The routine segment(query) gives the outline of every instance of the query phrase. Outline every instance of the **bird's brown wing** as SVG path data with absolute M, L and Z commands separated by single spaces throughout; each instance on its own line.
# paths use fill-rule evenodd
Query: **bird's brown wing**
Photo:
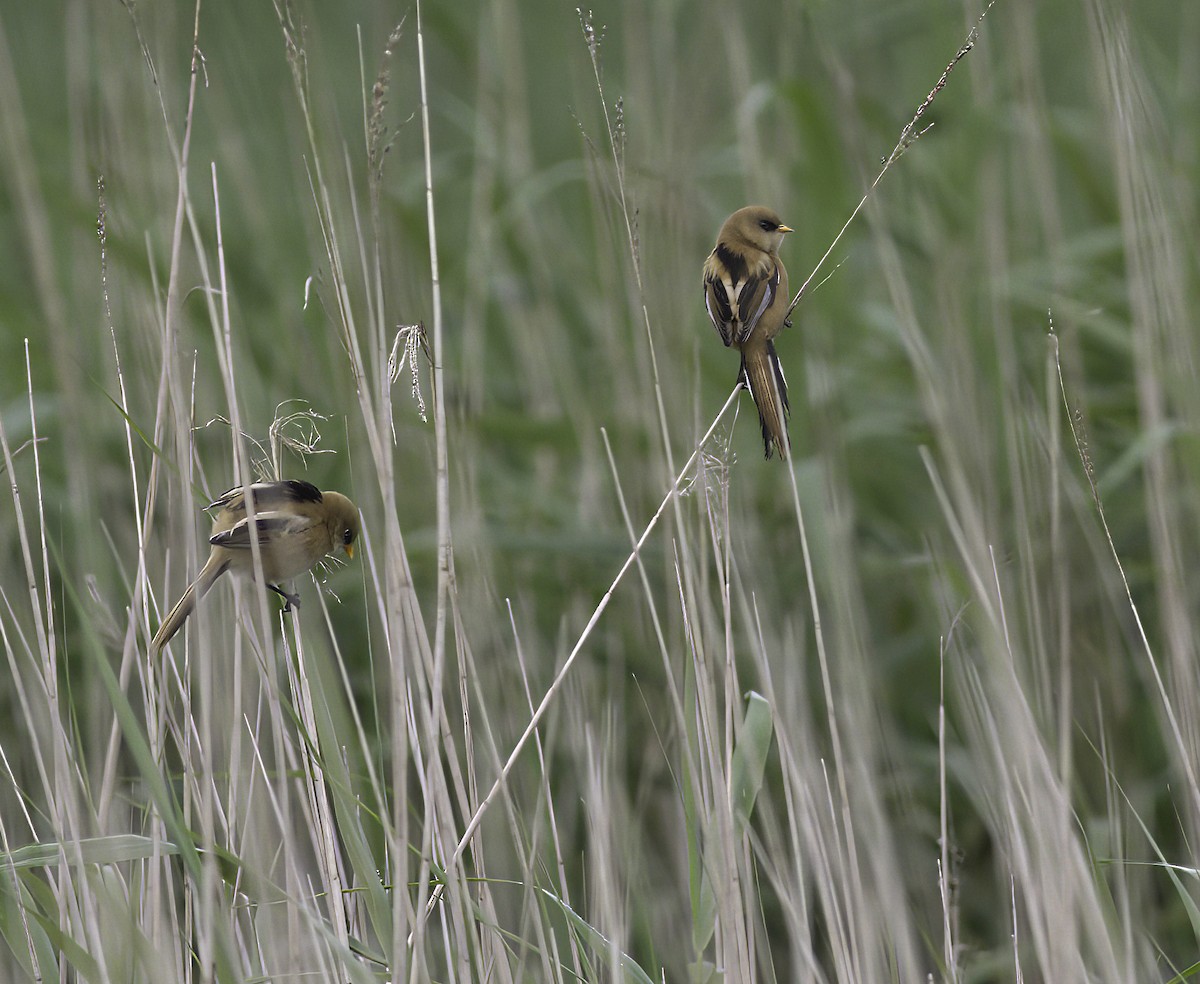
M 741 286 L 736 299 L 738 315 L 738 329 L 734 340 L 743 344 L 758 324 L 763 314 L 774 303 L 780 282 L 779 265 L 772 263 L 770 267 L 761 274 L 752 273 Z
M 269 512 L 256 514 L 254 526 L 256 530 L 256 538 L 260 546 L 264 546 L 304 531 L 312 525 L 312 519 L 301 515 L 286 513 L 274 513 Z M 210 544 L 234 550 L 251 548 L 250 522 L 243 518 L 228 529 L 219 532 L 210 537 Z
M 710 318 L 726 346 L 735 342 L 741 345 L 750 336 L 763 314 L 774 302 L 780 283 L 779 265 L 764 255 L 764 263 L 748 264 L 742 257 L 719 245 L 710 256 L 704 267 L 704 281 L 706 305 Z
M 255 483 L 251 485 L 256 514 L 277 509 L 288 503 L 321 502 L 323 497 L 321 492 L 309 482 L 298 480 L 283 480 L 285 481 Z M 239 486 L 229 490 L 206 507 L 207 511 L 224 508 L 234 511 L 245 511 L 243 486 Z

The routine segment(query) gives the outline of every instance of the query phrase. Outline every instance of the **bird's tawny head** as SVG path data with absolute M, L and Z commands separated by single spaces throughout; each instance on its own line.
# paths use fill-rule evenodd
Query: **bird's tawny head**
M 785 224 L 774 210 L 764 206 L 747 206 L 731 214 L 721 228 L 718 238 L 718 243 L 725 243 L 732 246 L 747 246 L 772 255 L 776 255 L 785 235 L 793 230 Z
M 354 548 L 360 533 L 360 515 L 352 501 L 339 492 L 324 492 L 322 498 L 328 512 L 328 524 L 333 545 L 344 549 L 348 557 L 353 558 Z

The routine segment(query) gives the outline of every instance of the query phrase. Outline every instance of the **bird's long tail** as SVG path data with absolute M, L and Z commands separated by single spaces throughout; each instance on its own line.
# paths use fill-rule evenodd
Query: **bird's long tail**
M 152 641 L 152 647 L 156 652 L 161 650 L 179 630 L 188 617 L 194 610 L 199 599 L 203 598 L 213 584 L 227 569 L 228 563 L 219 562 L 215 557 L 211 557 L 161 624 Z
M 773 447 L 777 449 L 782 460 L 788 458 L 789 444 L 786 422 L 790 412 L 786 382 L 780 361 L 771 340 L 766 340 L 765 345 L 743 348 L 740 379 L 749 389 L 757 407 L 763 436 L 766 458 L 771 458 Z

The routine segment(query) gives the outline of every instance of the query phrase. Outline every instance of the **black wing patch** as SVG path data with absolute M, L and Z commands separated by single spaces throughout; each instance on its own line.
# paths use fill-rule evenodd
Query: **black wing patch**
M 734 285 L 748 278 L 749 272 L 745 257 L 741 254 L 729 249 L 724 243 L 718 243 L 713 252 L 716 258 L 728 273 L 731 280 Z
M 306 481 L 298 480 L 287 480 L 274 484 L 285 487 L 284 493 L 291 501 L 300 502 L 311 502 L 318 503 L 322 501 L 322 493 L 312 484 Z

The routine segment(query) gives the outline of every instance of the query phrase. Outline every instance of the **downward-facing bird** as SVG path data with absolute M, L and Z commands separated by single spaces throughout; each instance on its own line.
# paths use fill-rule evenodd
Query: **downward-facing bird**
M 777 254 L 786 233 L 792 231 L 771 208 L 750 205 L 733 213 L 722 225 L 715 247 L 705 262 L 703 272 L 706 307 L 712 321 L 726 346 L 734 345 L 742 352 L 739 378 L 749 389 L 758 409 L 767 459 L 776 447 L 782 459 L 787 457 L 789 448 L 786 421 L 789 411 L 786 381 L 772 341 L 785 325 L 789 303 L 787 270 Z
M 257 539 L 262 581 L 286 600 L 285 611 L 299 605 L 299 596 L 287 592 L 279 585 L 308 571 L 339 548 L 352 558 L 360 527 L 358 510 L 346 496 L 332 491 L 323 493 L 309 482 L 288 480 L 250 485 L 255 516 L 252 528 L 247 512 L 245 490 L 241 487 L 231 489 L 206 508 L 218 511 L 214 517 L 210 539 L 212 548 L 206 564 L 162 623 L 151 644 L 160 651 L 176 633 L 214 583 L 226 572 L 246 578 L 256 578 L 258 570 L 251 541 Z

